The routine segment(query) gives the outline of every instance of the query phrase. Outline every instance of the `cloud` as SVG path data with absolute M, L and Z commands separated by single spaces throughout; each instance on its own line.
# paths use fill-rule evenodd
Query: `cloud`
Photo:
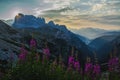
M 47 12 L 48 14 L 51 13 L 51 15 L 56 13 L 62 15 L 73 15 L 71 16 L 76 15 L 92 15 L 97 16 L 112 15 L 119 14 L 120 10 L 119 8 L 120 6 L 118 6 L 120 1 L 116 0 L 112 1 L 114 0 L 88 0 L 90 1 L 86 0 L 47 0 L 43 1 L 46 3 L 50 3 L 54 5 L 51 7 L 51 9 L 45 11 L 45 15 Z M 65 9 L 68 8 L 70 9 Z
M 64 21 L 64 23 L 72 23 L 73 25 L 73 21 L 69 20 L 68 21 Z
M 92 7 L 92 11 L 96 11 L 102 9 L 104 6 L 104 4 L 96 4 Z
M 100 21 L 99 19 L 99 22 L 106 24 L 116 25 L 120 26 L 120 15 L 111 15 L 107 16 L 102 16 Z
M 54 19 L 55 22 L 61 22 L 61 20 L 59 19 Z
M 74 10 L 72 8 L 68 7 L 63 7 L 65 8 L 57 9 L 50 9 L 42 11 L 45 13 L 49 13 L 47 14 L 51 13 L 55 13 L 60 14 L 61 12 L 65 12 L 69 10 Z

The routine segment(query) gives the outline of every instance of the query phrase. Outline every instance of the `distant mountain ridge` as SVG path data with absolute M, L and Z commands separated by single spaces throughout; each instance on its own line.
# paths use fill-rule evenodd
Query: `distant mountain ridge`
M 96 52 L 97 57 L 98 55 L 98 60 L 102 62 L 101 60 L 105 61 L 108 60 L 110 53 L 112 53 L 117 54 L 115 55 L 120 56 L 119 52 L 120 50 L 120 32 L 107 32 L 109 33 L 105 33 L 104 36 L 99 37 L 93 40 L 89 43 L 89 47 Z M 116 51 L 114 51 L 116 46 L 116 49 L 117 47 L 116 53 L 113 53 Z
M 77 30 L 75 29 L 70 29 L 75 33 L 81 35 L 89 39 L 94 39 L 100 36 L 102 36 L 100 35 L 104 33 L 109 31 L 106 30 L 97 28 L 82 28 Z
M 47 24 L 44 18 L 39 18 L 38 16 L 38 18 L 32 15 L 26 15 L 19 13 L 19 14 L 15 16 L 15 18 L 14 22 L 12 26 L 16 28 L 38 28 L 46 26 L 49 26 L 56 29 L 60 29 L 59 30 L 64 32 L 66 34 L 62 36 L 65 37 L 67 34 L 67 37 L 70 31 L 65 27 L 67 26 L 63 25 L 56 24 L 52 21 L 49 21 Z M 83 42 L 87 43 L 90 41 L 88 39 L 82 36 L 79 36 L 79 37 Z M 58 31 L 55 35 L 59 37 L 58 34 L 60 34 Z

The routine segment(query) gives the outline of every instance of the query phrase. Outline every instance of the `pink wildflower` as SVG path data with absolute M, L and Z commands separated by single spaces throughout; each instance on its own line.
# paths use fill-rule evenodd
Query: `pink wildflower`
M 78 72 L 80 70 L 80 66 L 79 61 L 75 61 L 74 63 L 74 67 Z
M 45 59 L 49 59 L 50 55 L 50 52 L 49 48 L 45 48 L 44 47 L 43 52 L 45 55 Z
M 112 71 L 117 69 L 118 68 L 119 60 L 117 57 L 113 57 L 115 58 L 111 58 L 108 63 L 109 71 Z
M 21 48 L 21 53 L 19 54 L 19 58 L 22 62 L 23 61 L 25 60 L 28 53 L 27 50 L 24 49 L 24 47 Z
M 101 74 L 100 73 L 100 65 L 96 64 L 95 64 L 93 69 L 93 73 L 97 75 Z
M 86 63 L 85 66 L 85 73 L 87 73 L 91 71 L 93 67 L 92 63 L 88 62 L 90 63 Z
M 36 43 L 35 39 L 32 38 L 30 42 L 30 46 L 31 48 L 35 48 L 36 47 Z
M 74 65 L 74 57 L 73 56 L 69 56 L 68 66 L 69 65 L 71 64 Z
M 19 57 L 20 60 L 23 61 L 24 61 L 26 57 L 25 54 L 20 54 Z

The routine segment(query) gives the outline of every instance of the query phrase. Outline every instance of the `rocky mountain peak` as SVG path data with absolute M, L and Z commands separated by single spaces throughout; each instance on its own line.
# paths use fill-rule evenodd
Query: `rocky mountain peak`
M 45 25 L 45 19 L 43 18 L 36 17 L 32 15 L 26 15 L 19 13 L 19 14 L 15 16 L 14 22 L 12 26 L 14 27 L 21 28 L 28 28 L 32 27 L 33 28 L 37 28 L 42 26 Z

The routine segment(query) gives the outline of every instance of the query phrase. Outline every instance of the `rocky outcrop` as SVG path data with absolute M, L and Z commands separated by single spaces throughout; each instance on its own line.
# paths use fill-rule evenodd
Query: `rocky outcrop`
M 38 18 L 40 17 L 36 18 L 35 16 L 31 15 L 26 15 L 19 13 L 19 14 L 15 16 L 15 21 L 14 19 L 13 27 L 22 28 L 31 28 L 32 27 L 37 28 L 42 26 L 45 25 L 45 19 L 43 18 Z

